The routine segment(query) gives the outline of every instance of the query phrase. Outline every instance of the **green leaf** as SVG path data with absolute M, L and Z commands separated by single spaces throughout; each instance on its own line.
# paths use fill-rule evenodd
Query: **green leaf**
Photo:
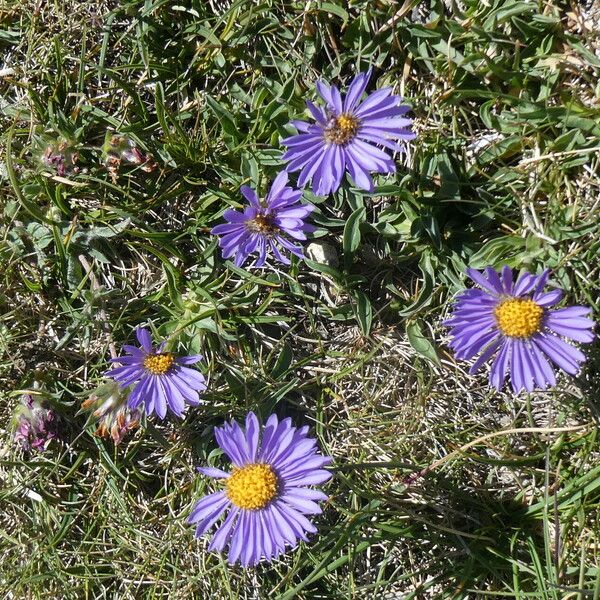
M 280 353 L 271 372 L 271 377 L 276 380 L 284 376 L 290 367 L 293 359 L 293 351 L 290 345 L 286 341 L 283 345 Z
M 399 316 L 411 316 L 426 306 L 430 304 L 434 287 L 434 270 L 429 255 L 423 253 L 419 265 L 420 269 L 423 275 L 423 285 L 415 301 L 410 305 L 404 309 L 399 311 Z
M 344 228 L 343 239 L 343 249 L 345 258 L 351 258 L 354 254 L 360 243 L 361 238 L 360 227 L 361 223 L 365 220 L 366 215 L 366 211 L 364 207 L 359 207 L 349 217 Z
M 520 254 L 525 250 L 526 244 L 526 240 L 519 236 L 505 236 L 488 241 L 482 246 L 480 250 L 471 256 L 469 260 L 469 266 L 475 269 L 480 269 L 489 266 L 498 267 L 504 264 L 511 266 L 517 266 L 520 261 Z
M 345 9 L 338 5 L 331 2 L 320 2 L 318 8 L 318 10 L 332 14 L 337 16 L 344 20 L 344 24 L 348 22 L 349 17 L 348 13 Z
M 373 318 L 373 311 L 371 303 L 366 294 L 361 290 L 356 290 L 353 294 L 356 300 L 356 306 L 353 308 L 355 312 L 362 334 L 368 336 L 371 329 Z
M 409 342 L 415 351 L 432 362 L 439 366 L 441 364 L 434 346 L 430 340 L 424 335 L 420 320 L 413 320 L 408 323 L 406 327 L 406 331 Z

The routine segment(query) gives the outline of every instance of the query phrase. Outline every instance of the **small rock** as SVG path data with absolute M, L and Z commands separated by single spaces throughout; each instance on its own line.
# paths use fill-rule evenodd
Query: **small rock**
M 322 264 L 335 268 L 339 267 L 339 258 L 336 249 L 331 245 L 324 242 L 314 241 L 306 246 L 306 253 L 309 259 Z

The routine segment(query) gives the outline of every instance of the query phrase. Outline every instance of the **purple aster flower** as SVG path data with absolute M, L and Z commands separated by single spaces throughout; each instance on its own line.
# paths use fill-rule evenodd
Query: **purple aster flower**
M 57 437 L 59 426 L 59 420 L 56 414 L 52 409 L 46 408 L 41 401 L 29 394 L 22 394 L 21 401 L 15 413 L 15 420 L 16 426 L 14 435 L 14 439 L 25 451 L 30 452 L 34 450 L 38 452 L 43 452 L 50 442 L 50 440 Z
M 265 263 L 267 252 L 270 249 L 277 260 L 285 264 L 290 264 L 290 260 L 280 252 L 280 246 L 303 259 L 302 248 L 294 244 L 290 239 L 303 241 L 307 239 L 305 233 L 313 231 L 314 227 L 303 222 L 315 207 L 309 204 L 298 204 L 303 192 L 286 186 L 288 175 L 284 170 L 276 177 L 268 194 L 263 202 L 260 201 L 255 191 L 246 186 L 241 186 L 241 192 L 250 204 L 242 213 L 231 209 L 225 210 L 224 217 L 230 223 L 218 225 L 211 230 L 213 234 L 221 235 L 219 242 L 225 259 L 235 255 L 234 264 L 241 266 L 248 256 L 256 252 L 259 256 L 255 266 L 261 266 Z
M 322 467 L 332 460 L 318 453 L 316 440 L 307 437 L 308 427 L 295 428 L 288 417 L 280 422 L 274 414 L 270 416 L 261 434 L 259 421 L 253 412 L 247 414 L 245 432 L 235 421 L 215 429 L 216 440 L 232 462 L 233 467 L 230 473 L 212 467 L 198 468 L 200 472 L 208 476 L 224 480 L 224 489 L 204 497 L 194 507 L 188 522 L 196 524 L 196 537 L 200 537 L 226 513 L 225 518 L 210 543 L 209 550 L 222 551 L 228 544 L 230 565 L 239 560 L 243 566 L 255 565 L 262 559 L 270 561 L 285 551 L 286 546 L 295 547 L 300 539 L 307 541 L 306 533 L 315 533 L 316 529 L 306 516 L 322 512 L 316 501 L 326 500 L 327 496 L 322 492 L 306 487 L 325 482 L 331 478 L 331 473 Z
M 338 190 L 346 168 L 359 188 L 373 191 L 373 183 L 370 173 L 394 173 L 396 169 L 394 162 L 381 147 L 396 151 L 404 150 L 404 141 L 415 139 L 416 135 L 408 129 L 413 121 L 405 116 L 411 107 L 401 104 L 402 98 L 392 94 L 392 88 L 385 88 L 374 92 L 361 101 L 371 75 L 371 70 L 355 76 L 343 101 L 337 86 L 329 86 L 322 82 L 317 82 L 317 91 L 327 105 L 323 109 L 307 100 L 307 106 L 317 123 L 311 124 L 301 121 L 291 121 L 300 133 L 282 140 L 282 144 L 289 148 L 282 159 L 290 162 L 285 169 L 292 171 L 301 170 L 297 185 L 304 186 L 311 178 L 313 192 L 318 195 L 327 195 Z
M 458 359 L 469 359 L 481 353 L 469 371 L 474 374 L 483 364 L 494 358 L 489 378 L 490 384 L 497 389 L 502 388 L 508 371 L 514 391 L 543 389 L 556 384 L 554 371 L 547 359 L 569 374 L 575 375 L 586 358 L 580 350 L 565 342 L 563 338 L 585 343 L 591 342 L 594 337 L 592 330 L 594 322 L 586 317 L 592 310 L 581 306 L 552 309 L 561 299 L 563 294 L 561 290 L 544 291 L 549 275 L 549 269 L 538 276 L 525 272 L 514 283 L 512 270 L 505 265 L 499 275 L 492 267 L 485 268 L 485 275 L 473 269 L 467 269 L 468 276 L 483 289 L 468 289 L 459 295 L 451 318 L 445 324 L 451 327 L 452 346 Z
M 182 417 L 186 403 L 195 406 L 199 404 L 199 393 L 206 388 L 205 378 L 201 373 L 186 366 L 201 361 L 202 355 L 184 356 L 176 357 L 173 353 L 164 351 L 165 342 L 153 349 L 150 332 L 144 328 L 138 328 L 135 333 L 142 348 L 126 345 L 122 346 L 129 356 L 110 359 L 123 365 L 104 373 L 124 387 L 135 384 L 129 396 L 128 403 L 130 409 L 134 410 L 143 402 L 148 416 L 155 412 L 162 420 L 166 415 L 168 407 L 176 416 Z

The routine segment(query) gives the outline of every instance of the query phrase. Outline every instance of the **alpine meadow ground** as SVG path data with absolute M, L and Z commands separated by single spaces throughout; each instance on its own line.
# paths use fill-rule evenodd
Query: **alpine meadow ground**
M 457 359 L 449 326 L 458 295 L 473 288 L 466 269 L 550 273 L 552 285 L 564 291 L 563 306 L 587 306 L 597 322 L 600 304 L 600 1 L 434 0 L 430 1 L 144 0 L 0 0 L 0 597 L 9 599 L 208 598 L 217 600 L 600 599 L 600 349 L 597 342 L 575 344 L 587 359 L 574 377 L 556 370 L 556 386 L 517 393 L 507 381 L 499 391 L 489 384 L 490 364 L 469 375 L 473 361 Z M 212 514 L 200 500 L 220 491 L 218 509 L 241 514 L 252 548 L 231 549 L 243 564 L 229 564 L 224 533 L 193 534 Z M 345 94 L 355 77 L 372 69 L 369 80 L 357 79 L 364 103 L 336 112 L 333 85 Z M 533 307 L 531 329 L 496 319 L 506 335 L 533 335 L 544 318 Z M 269 522 L 261 510 L 287 498 L 311 517 L 283 511 Z M 376 146 L 354 161 L 349 144 L 364 135 Z M 116 366 L 124 383 L 141 386 L 131 396 L 104 374 Z M 324 160 L 331 172 L 310 164 L 312 150 Z M 280 189 L 286 163 L 293 193 Z M 246 428 L 243 440 L 229 424 L 233 419 Z M 336 170 L 343 149 L 348 173 Z

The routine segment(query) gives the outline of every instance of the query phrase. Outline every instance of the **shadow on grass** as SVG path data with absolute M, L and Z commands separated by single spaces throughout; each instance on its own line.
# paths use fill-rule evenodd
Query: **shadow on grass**
M 418 513 L 423 526 L 419 525 L 413 533 L 414 537 L 423 539 L 446 549 L 446 564 L 439 565 L 446 592 L 440 597 L 465 598 L 493 596 L 539 598 L 561 598 L 568 592 L 579 593 L 581 597 L 593 596 L 594 578 L 579 581 L 580 569 L 569 569 L 561 538 L 561 531 L 570 516 L 563 513 L 561 504 L 555 503 L 552 494 L 548 499 L 548 509 L 533 510 L 531 505 L 515 497 L 499 497 L 496 490 L 483 488 L 467 489 L 460 481 L 442 477 L 430 477 L 424 483 L 423 498 L 427 503 Z
M 580 379 L 581 390 L 586 403 L 590 410 L 593 417 L 596 422 L 600 422 L 600 401 L 598 395 L 598 391 L 600 388 L 600 345 L 597 340 L 591 345 L 586 348 L 587 361 L 579 379 Z

